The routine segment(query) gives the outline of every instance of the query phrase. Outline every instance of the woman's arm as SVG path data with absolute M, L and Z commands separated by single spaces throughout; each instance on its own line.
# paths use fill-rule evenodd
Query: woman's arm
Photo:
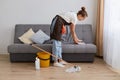
M 73 24 L 71 24 L 70 27 L 71 32 L 74 42 L 77 43 L 81 42 L 83 40 L 79 40 L 76 34 L 75 29 L 75 25 Z

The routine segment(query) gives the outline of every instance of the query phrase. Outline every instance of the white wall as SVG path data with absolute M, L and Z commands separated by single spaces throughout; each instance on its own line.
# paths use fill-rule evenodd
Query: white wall
M 85 23 L 92 24 L 93 26 L 93 28 L 95 28 L 96 18 L 96 10 L 97 0 L 0 0 L 0 54 L 7 53 L 7 46 L 13 43 L 14 31 L 15 24 L 50 24 L 52 19 L 57 13 L 69 11 L 73 11 L 77 12 L 81 7 L 81 6 L 85 6 L 88 12 L 89 17 L 84 21 L 78 23 Z

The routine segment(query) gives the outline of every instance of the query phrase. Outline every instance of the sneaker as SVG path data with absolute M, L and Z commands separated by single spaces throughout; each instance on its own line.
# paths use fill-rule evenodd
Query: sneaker
M 65 65 L 68 63 L 64 61 L 60 61 L 59 63 Z
M 53 64 L 53 66 L 60 67 L 66 67 L 64 65 L 57 62 Z

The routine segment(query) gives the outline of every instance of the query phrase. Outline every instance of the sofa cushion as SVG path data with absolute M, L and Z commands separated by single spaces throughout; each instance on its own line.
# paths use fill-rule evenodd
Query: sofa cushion
M 93 43 L 93 38 L 92 34 L 93 36 L 92 31 L 92 26 L 90 25 L 76 25 L 76 26 L 75 30 L 76 34 L 80 40 L 83 40 L 83 42 L 88 43 Z M 66 28 L 66 34 L 62 35 L 63 44 L 64 43 L 74 43 L 72 36 L 70 32 L 70 28 L 68 27 L 71 27 L 67 25 Z
M 27 32 L 26 32 L 21 36 L 17 38 L 22 42 L 26 44 L 29 44 L 34 43 L 30 40 L 31 36 L 33 36 L 35 34 L 33 30 L 32 29 L 31 27 Z
M 93 43 L 95 41 L 93 39 L 92 26 L 87 24 L 83 24 L 81 25 L 76 25 L 76 33 L 79 39 L 83 40 L 85 43 Z
M 79 44 L 81 45 L 73 44 L 62 44 L 63 53 L 96 53 L 96 46 L 93 44 Z M 40 50 L 36 49 L 30 45 L 26 44 L 12 44 L 14 45 L 9 45 L 8 48 L 8 52 L 11 53 L 35 53 L 40 52 L 38 51 Z M 38 44 L 37 45 L 37 46 L 49 52 L 52 52 L 52 44 L 40 44 L 42 45 Z
M 18 37 L 25 33 L 28 29 L 32 28 L 34 32 L 36 32 L 40 29 L 48 35 L 50 35 L 50 24 L 39 24 L 33 25 L 35 24 L 18 24 L 15 26 L 15 30 L 14 43 L 21 43 L 19 39 L 18 41 Z M 92 25 L 88 24 L 79 24 L 77 25 L 76 26 L 76 33 L 79 39 L 83 40 L 85 43 L 93 43 L 93 38 L 92 29 Z M 70 33 L 69 26 L 66 27 L 68 27 L 67 30 L 68 32 L 66 38 L 64 35 L 64 40 L 65 38 L 68 42 L 73 43 L 73 41 L 72 36 L 68 33 Z
M 8 52 L 11 53 L 34 53 L 41 52 L 41 51 L 35 48 L 30 45 L 26 44 L 11 44 L 13 45 L 9 45 L 8 48 Z M 52 48 L 51 45 L 52 44 L 43 44 L 45 45 L 41 44 L 43 45 L 37 44 L 36 43 L 37 46 L 49 52 L 51 52 L 52 49 L 50 48 Z
M 14 41 L 14 43 L 23 43 L 17 38 L 19 37 L 31 28 L 32 28 L 33 31 L 36 32 L 40 29 L 44 32 L 49 36 L 50 34 L 50 25 L 48 24 L 17 24 L 15 27 Z
M 63 53 L 96 53 L 96 46 L 93 44 L 78 44 L 80 45 L 76 44 L 65 44 L 67 45 L 62 45 Z
M 45 41 L 50 39 L 51 38 L 47 35 L 40 29 L 40 30 L 33 35 L 30 39 L 34 42 L 38 44 L 43 44 L 44 42 Z

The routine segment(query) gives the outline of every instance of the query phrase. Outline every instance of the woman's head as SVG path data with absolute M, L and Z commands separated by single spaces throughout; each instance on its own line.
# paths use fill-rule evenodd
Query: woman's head
M 88 17 L 87 11 L 86 11 L 85 7 L 81 7 L 81 9 L 82 10 L 78 11 L 77 16 L 79 21 L 80 19 L 80 21 L 86 19 L 84 18 Z

